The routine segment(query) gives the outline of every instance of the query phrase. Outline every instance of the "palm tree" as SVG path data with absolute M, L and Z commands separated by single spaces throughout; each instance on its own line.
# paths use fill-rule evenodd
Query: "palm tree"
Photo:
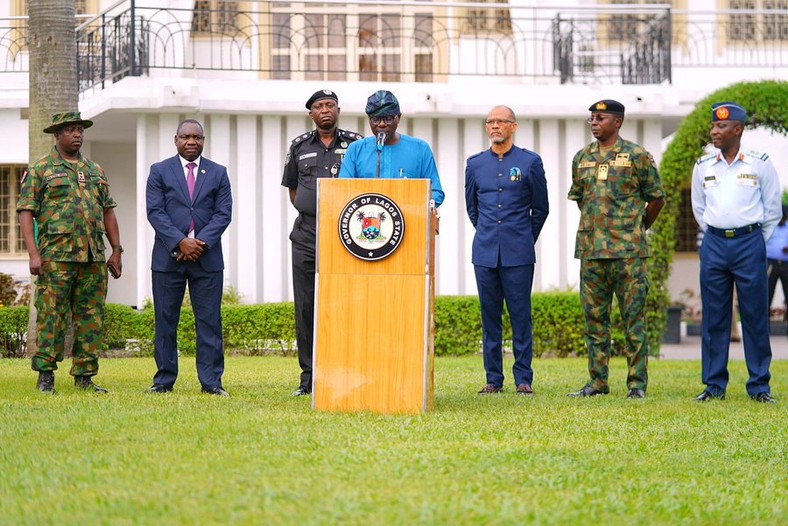
M 52 146 L 52 136 L 41 132 L 49 123 L 53 112 L 78 111 L 75 24 L 75 0 L 28 0 L 27 5 L 28 10 L 27 45 L 30 63 L 29 74 L 29 163 L 33 162 L 47 154 Z M 34 305 L 35 287 L 31 287 L 27 348 L 28 354 L 35 352 L 37 334 L 35 325 L 36 313 Z M 70 349 L 72 338 L 67 336 L 66 349 Z

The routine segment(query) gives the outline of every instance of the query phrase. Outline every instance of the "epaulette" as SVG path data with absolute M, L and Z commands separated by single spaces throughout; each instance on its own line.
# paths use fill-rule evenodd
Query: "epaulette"
M 697 159 L 696 164 L 700 164 L 712 158 L 716 157 L 717 153 L 712 153 L 705 155 Z
M 355 132 L 346 130 L 339 129 L 338 131 L 340 136 L 346 138 L 348 138 L 354 140 L 359 140 L 363 139 L 363 136 Z
M 293 139 L 291 143 L 291 146 L 297 144 L 306 140 L 312 135 L 315 133 L 315 130 L 311 130 L 313 131 L 308 132 Z
M 469 161 L 487 152 L 489 150 L 484 150 L 480 152 L 471 156 L 466 160 Z
M 758 158 L 764 161 L 768 159 L 768 154 L 751 150 L 745 150 L 742 152 L 749 156 L 753 157 Z

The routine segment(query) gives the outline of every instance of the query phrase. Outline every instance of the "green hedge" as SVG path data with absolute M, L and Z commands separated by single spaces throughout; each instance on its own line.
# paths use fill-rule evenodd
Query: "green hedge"
M 255 355 L 276 353 L 290 355 L 296 352 L 293 303 L 270 303 L 255 305 L 227 305 L 222 307 L 224 345 L 227 351 Z M 555 356 L 560 357 L 585 355 L 583 315 L 578 292 L 555 292 L 551 293 L 537 293 L 532 296 L 533 348 L 535 356 Z M 481 352 L 481 325 L 479 304 L 476 296 L 439 296 L 435 303 L 435 355 L 458 355 Z M 105 327 L 105 348 L 114 350 L 121 349 L 134 355 L 151 356 L 153 351 L 154 325 L 154 311 L 150 306 L 139 312 L 127 306 L 108 304 L 106 308 Z M 28 307 L 0 307 L 0 338 L 4 345 L 4 356 L 24 356 L 24 339 L 27 328 Z M 182 309 L 178 332 L 179 351 L 185 355 L 194 355 L 196 345 L 193 315 L 189 307 Z M 613 355 L 621 354 L 624 340 L 617 309 L 614 305 Z M 511 339 L 511 328 L 506 311 L 504 317 L 504 340 Z M 658 352 L 658 346 L 652 345 L 652 352 Z
M 0 356 L 8 358 L 19 357 L 24 357 L 26 350 L 26 336 L 28 325 L 28 319 L 29 307 L 25 306 L 15 306 L 11 307 L 0 307 Z

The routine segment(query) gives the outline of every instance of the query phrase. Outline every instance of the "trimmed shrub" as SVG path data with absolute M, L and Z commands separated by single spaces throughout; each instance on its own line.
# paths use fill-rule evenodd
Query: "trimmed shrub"
M 7 358 L 21 358 L 25 356 L 26 352 L 26 340 L 28 325 L 28 319 L 29 307 L 25 306 L 17 306 L 13 307 L 0 307 L 0 356 Z
M 246 306 L 238 305 L 222 307 L 223 336 L 225 348 L 240 351 L 247 354 L 258 355 L 274 353 L 287 355 L 296 353 L 296 342 L 295 317 L 293 304 L 288 302 Z
M 293 303 L 287 302 L 252 305 L 226 305 L 222 307 L 223 338 L 226 351 L 252 355 L 278 354 L 293 355 L 297 352 Z M 578 292 L 554 292 L 532 294 L 533 348 L 534 356 L 581 356 L 586 354 L 584 339 L 584 319 Z M 435 302 L 435 354 L 441 356 L 460 355 L 480 352 L 482 335 L 479 301 L 476 296 L 438 296 Z M 154 328 L 154 310 L 150 305 L 139 311 L 123 305 L 107 304 L 105 316 L 105 349 L 122 350 L 133 355 L 150 356 L 153 352 Z M 0 340 L 3 356 L 24 356 L 28 307 L 0 307 Z M 177 333 L 179 352 L 184 355 L 194 355 L 196 348 L 196 335 L 191 307 L 184 307 L 181 312 Z M 623 354 L 624 340 L 618 308 L 614 303 L 611 315 L 613 326 L 612 355 Z M 504 308 L 503 323 L 504 348 L 511 351 L 511 328 L 508 314 Z M 658 346 L 651 345 L 652 354 L 658 353 Z

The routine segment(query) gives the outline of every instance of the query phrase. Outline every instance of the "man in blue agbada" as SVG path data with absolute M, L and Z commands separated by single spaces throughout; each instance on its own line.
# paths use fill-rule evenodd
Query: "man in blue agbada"
M 395 96 L 390 91 L 378 90 L 368 98 L 365 111 L 369 118 L 370 126 L 373 136 L 351 143 L 348 148 L 340 170 L 339 178 L 415 178 L 431 180 L 432 197 L 436 207 L 445 200 L 433 154 L 428 144 L 423 140 L 398 133 L 397 128 L 401 118 L 400 106 Z M 378 169 L 378 155 L 380 155 L 380 164 Z
M 535 245 L 549 212 L 547 184 L 541 157 L 537 153 L 515 146 L 513 137 L 517 129 L 516 117 L 510 107 L 496 106 L 488 114 L 485 123 L 490 145 L 488 149 L 467 159 L 465 174 L 465 198 L 467 214 L 475 230 L 472 251 L 472 259 L 480 302 L 483 339 L 483 359 L 487 383 L 478 394 L 483 395 L 502 392 L 504 383 L 502 322 L 503 306 L 505 300 L 511 323 L 514 360 L 512 371 L 517 395 L 533 395 L 531 294 L 536 258 Z

